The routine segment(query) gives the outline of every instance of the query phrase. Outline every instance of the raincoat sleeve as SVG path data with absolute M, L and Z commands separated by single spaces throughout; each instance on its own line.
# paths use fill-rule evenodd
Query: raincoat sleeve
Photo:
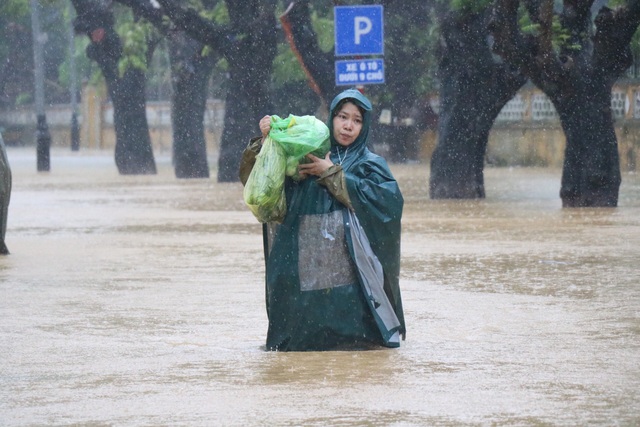
M 344 171 L 340 165 L 336 165 L 334 164 L 317 179 L 317 183 L 327 188 L 330 193 L 339 201 L 344 205 L 350 209 L 353 210 L 346 183 Z
M 242 154 L 239 170 L 239 176 L 242 184 L 245 185 L 256 161 L 256 157 L 260 151 L 262 146 L 260 142 L 263 137 L 256 137 L 251 139 L 249 145 L 245 149 Z

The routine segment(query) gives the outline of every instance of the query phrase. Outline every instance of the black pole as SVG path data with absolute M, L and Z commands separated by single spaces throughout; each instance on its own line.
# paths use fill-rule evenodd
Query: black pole
M 37 146 L 37 171 L 50 171 L 50 148 L 51 140 L 45 114 L 40 115 L 40 113 L 37 118 L 37 130 L 36 134 Z
M 71 151 L 79 151 L 80 145 L 80 131 L 76 112 L 73 112 L 71 122 Z
M 44 78 L 43 55 L 43 45 L 46 39 L 46 35 L 43 35 L 40 30 L 39 9 L 39 5 L 37 0 L 31 0 L 32 26 L 33 38 L 35 93 L 37 124 L 36 136 L 37 150 L 37 171 L 50 171 L 50 149 L 51 139 L 47 125 L 44 104 Z
M 80 145 L 80 133 L 77 115 L 77 87 L 76 74 L 75 51 L 75 41 L 74 37 L 75 35 L 73 27 L 73 19 L 71 19 L 69 27 L 69 57 L 70 79 L 70 89 L 72 113 L 71 122 L 71 151 L 79 151 Z M 71 6 L 69 6 L 69 16 L 71 16 Z

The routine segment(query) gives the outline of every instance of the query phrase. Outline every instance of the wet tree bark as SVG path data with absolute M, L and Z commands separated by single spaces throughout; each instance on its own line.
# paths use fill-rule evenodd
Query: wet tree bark
M 564 207 L 606 207 L 617 206 L 621 179 L 618 150 L 610 104 L 612 86 L 631 64 L 630 41 L 640 22 L 640 0 L 630 0 L 621 8 L 614 10 L 604 7 L 599 10 L 595 20 L 595 33 L 592 29 L 592 1 L 564 1 L 559 21 L 569 37 L 559 48 L 554 48 L 553 27 L 553 1 L 541 0 L 538 9 L 530 12 L 531 19 L 541 28 L 537 34 L 523 34 L 518 25 L 518 0 L 497 0 L 494 21 L 491 27 L 495 40 L 495 51 L 525 74 L 550 98 L 559 114 L 566 139 L 566 146 L 560 195 Z
M 103 2 L 73 0 L 72 2 L 77 14 L 74 23 L 75 32 L 86 34 L 92 42 L 87 48 L 87 56 L 98 63 L 106 81 L 108 90 L 114 109 L 114 124 L 116 136 L 115 161 L 120 174 L 156 174 L 156 166 L 152 150 L 146 115 L 146 102 L 144 90 L 146 80 L 144 72 L 136 69 L 129 69 L 120 77 L 118 70 L 118 62 L 122 53 L 121 41 L 114 28 L 114 18 L 112 13 Z
M 170 30 L 162 11 L 145 0 L 116 0 L 120 3 L 131 8 L 135 15 L 143 17 L 151 23 L 162 33 L 166 35 L 169 42 L 173 88 L 172 101 L 173 161 L 176 178 L 208 178 L 210 174 L 207 156 L 204 123 L 204 116 L 206 107 L 208 80 L 218 56 L 211 52 L 206 55 L 201 54 L 205 45 L 185 35 L 182 31 Z M 206 8 L 211 8 L 216 5 L 205 1 L 202 5 Z
M 236 39 L 225 53 L 229 66 L 229 88 L 225 101 L 225 117 L 220 149 L 220 159 L 218 165 L 218 182 L 239 182 L 238 172 L 241 155 L 251 137 L 259 135 L 258 122 L 264 115 L 273 113 L 270 99 L 269 86 L 273 60 L 276 55 L 276 35 L 275 2 L 251 0 L 226 0 L 232 28 L 244 31 L 236 35 Z
M 490 15 L 488 11 L 480 14 L 460 14 L 451 12 L 441 15 L 441 29 L 439 59 L 439 73 L 441 80 L 440 97 L 441 101 L 438 126 L 438 141 L 431 160 L 430 195 L 431 199 L 469 199 L 485 197 L 483 172 L 486 149 L 490 130 L 501 109 L 516 93 L 526 80 L 523 76 L 504 64 L 497 62 L 493 57 L 487 40 Z
M 7 49 L 7 55 L 4 62 L 0 67 L 0 105 L 4 108 L 12 107 L 21 93 L 34 93 L 34 79 L 33 74 L 24 72 L 24 70 L 33 70 L 33 50 L 32 33 L 31 28 L 27 28 L 16 23 L 4 21 L 7 26 L 5 32 L 6 38 L 3 37 L 3 45 L 12 47 Z
M 230 25 L 219 25 L 205 19 L 192 9 L 185 8 L 176 0 L 158 0 L 163 14 L 170 18 L 173 24 L 192 38 L 208 45 L 227 60 L 229 69 L 229 88 L 225 103 L 225 116 L 218 163 L 218 182 L 239 182 L 238 170 L 241 154 L 251 137 L 259 134 L 258 123 L 261 117 L 272 112 L 269 93 L 269 83 L 273 60 L 276 54 L 276 37 L 275 2 L 264 0 L 225 0 L 230 20 Z
M 560 195 L 564 207 L 613 207 L 617 205 L 617 197 L 621 180 L 617 139 L 610 109 L 611 95 L 611 85 L 593 80 L 591 84 L 574 86 L 572 93 L 562 93 L 552 100 L 558 112 L 567 141 L 564 159 Z M 602 106 L 607 106 L 603 111 Z
M 169 40 L 173 87 L 172 104 L 173 154 L 175 172 L 176 178 L 209 178 L 210 174 L 207 156 L 204 122 L 204 115 L 206 108 L 208 80 L 217 56 L 212 54 L 205 56 L 201 55 L 204 45 L 187 37 L 181 31 L 170 36 Z

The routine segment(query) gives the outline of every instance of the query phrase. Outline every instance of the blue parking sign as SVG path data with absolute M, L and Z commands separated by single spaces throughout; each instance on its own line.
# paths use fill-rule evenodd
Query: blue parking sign
M 384 51 L 383 42 L 383 5 L 370 5 L 368 6 L 338 6 L 334 7 L 335 49 L 335 56 L 364 55 L 382 55 Z

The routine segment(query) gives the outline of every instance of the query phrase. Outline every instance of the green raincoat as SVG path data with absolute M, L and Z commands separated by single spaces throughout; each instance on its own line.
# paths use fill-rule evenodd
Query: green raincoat
M 376 346 L 397 347 L 406 334 L 399 283 L 401 222 L 403 199 L 398 185 L 383 158 L 369 151 L 367 141 L 371 120 L 371 103 L 358 90 L 350 89 L 339 94 L 333 101 L 328 125 L 331 136 L 331 159 L 335 164 L 318 179 L 311 177 L 298 182 L 287 177 L 285 184 L 287 212 L 282 224 L 264 223 L 264 243 L 266 267 L 266 304 L 269 323 L 266 346 L 267 350 L 294 351 L 372 348 Z M 347 97 L 364 110 L 363 126 L 359 137 L 347 148 L 338 145 L 333 137 L 332 119 L 340 102 Z M 259 145 L 254 142 L 253 149 L 245 150 L 240 177 L 244 181 Z

